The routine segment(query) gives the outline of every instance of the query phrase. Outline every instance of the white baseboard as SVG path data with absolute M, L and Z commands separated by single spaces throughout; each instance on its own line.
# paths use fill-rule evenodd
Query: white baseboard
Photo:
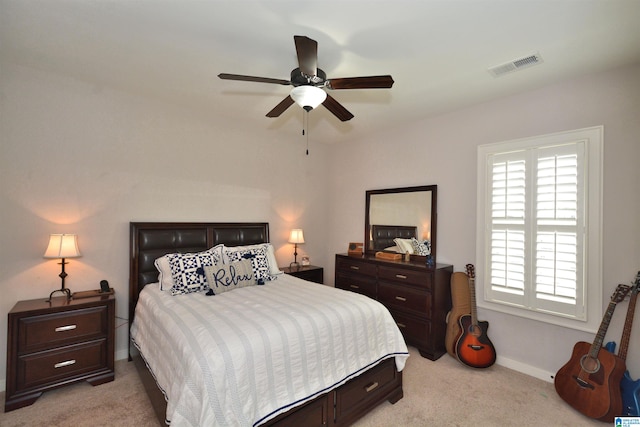
M 499 365 L 525 374 L 542 380 L 548 382 L 552 383 L 555 373 L 546 371 L 524 363 L 507 358 L 498 356 L 496 362 Z

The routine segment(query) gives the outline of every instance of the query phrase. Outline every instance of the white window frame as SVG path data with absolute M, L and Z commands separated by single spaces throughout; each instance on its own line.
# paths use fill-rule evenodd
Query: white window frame
M 587 128 L 478 146 L 477 165 L 477 175 L 476 276 L 477 305 L 483 308 L 591 333 L 597 332 L 603 312 L 602 259 L 602 208 L 603 126 Z M 491 209 L 492 173 L 490 166 L 493 156 L 514 153 L 530 153 L 539 148 L 559 146 L 578 142 L 585 148 L 579 166 L 583 179 L 581 183 L 584 187 L 583 213 L 584 237 L 582 252 L 577 254 L 583 267 L 579 273 L 584 275 L 582 292 L 577 297 L 576 311 L 570 314 L 552 313 L 526 303 L 527 298 L 531 298 L 530 280 L 525 280 L 525 296 L 521 301 L 505 299 L 497 300 L 488 285 L 485 289 L 484 283 L 489 283 L 489 270 L 492 223 Z M 531 183 L 527 182 L 527 200 L 535 187 Z M 531 162 L 534 156 L 528 156 L 527 167 L 532 167 Z M 528 210 L 526 223 L 532 219 Z

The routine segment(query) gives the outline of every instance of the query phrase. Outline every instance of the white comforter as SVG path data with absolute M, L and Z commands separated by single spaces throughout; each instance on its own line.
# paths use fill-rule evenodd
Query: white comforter
M 177 296 L 159 290 L 158 285 L 147 285 L 140 295 L 131 332 L 132 339 L 150 368 L 168 401 L 166 417 L 172 426 L 247 426 L 260 424 L 327 391 L 337 387 L 383 359 L 394 357 L 397 369 L 403 370 L 408 353 L 403 337 L 386 308 L 376 301 L 358 294 L 307 282 L 289 275 L 283 275 L 265 285 L 242 288 L 212 296 L 199 293 Z

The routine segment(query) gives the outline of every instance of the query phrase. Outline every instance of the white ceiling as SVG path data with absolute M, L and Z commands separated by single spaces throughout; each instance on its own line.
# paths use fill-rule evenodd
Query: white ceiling
M 264 115 L 289 94 L 290 86 L 222 80 L 217 77 L 220 72 L 286 79 L 297 64 L 293 35 L 305 35 L 318 41 L 318 65 L 330 78 L 391 74 L 396 82 L 392 89 L 335 90 L 329 93 L 356 116 L 343 124 L 321 106 L 308 115 L 313 140 L 332 142 L 362 137 L 427 116 L 437 114 L 543 86 L 575 76 L 640 62 L 640 0 L 455 0 L 309 1 L 73 0 L 0 0 L 0 59 L 71 76 L 98 85 L 162 99 L 201 111 L 204 116 L 242 118 L 243 125 L 287 135 L 299 135 L 303 122 L 303 111 L 295 104 L 275 120 Z M 486 69 L 539 51 L 544 63 L 496 78 Z

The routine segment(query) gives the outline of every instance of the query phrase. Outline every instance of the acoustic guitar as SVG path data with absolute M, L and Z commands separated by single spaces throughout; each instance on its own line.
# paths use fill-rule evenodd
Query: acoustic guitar
M 622 399 L 622 416 L 640 416 L 640 379 L 634 381 L 631 377 L 628 369 L 622 377 L 620 386 Z M 629 303 L 619 350 L 617 356 L 626 363 L 626 359 L 631 333 L 637 298 L 640 288 L 640 270 L 636 276 Z M 608 342 L 605 347 L 610 353 L 615 353 L 615 342 Z
M 574 346 L 571 358 L 556 374 L 554 381 L 555 388 L 559 396 L 572 407 L 586 416 L 607 422 L 612 422 L 614 416 L 622 414 L 622 402 L 620 388 L 620 382 L 626 368 L 623 360 L 607 351 L 601 351 L 602 343 L 617 303 L 621 302 L 630 290 L 628 285 L 618 285 L 611 299 L 593 343 L 577 342 Z
M 445 347 L 448 354 L 456 359 L 456 343 L 462 332 L 459 321 L 459 318 L 463 315 L 469 315 L 471 311 L 470 304 L 469 279 L 466 273 L 462 272 L 454 272 L 451 277 L 450 287 L 451 286 L 452 307 L 451 311 L 447 314 L 447 327 L 445 337 Z
M 456 356 L 459 361 L 471 367 L 478 368 L 486 368 L 494 364 L 496 360 L 496 352 L 494 347 L 487 334 L 488 326 L 488 321 L 477 321 L 477 313 L 475 291 L 475 273 L 473 264 L 467 264 L 466 268 L 468 279 L 471 307 L 471 311 L 470 315 L 462 315 L 459 319 L 460 328 L 462 332 L 456 343 Z

